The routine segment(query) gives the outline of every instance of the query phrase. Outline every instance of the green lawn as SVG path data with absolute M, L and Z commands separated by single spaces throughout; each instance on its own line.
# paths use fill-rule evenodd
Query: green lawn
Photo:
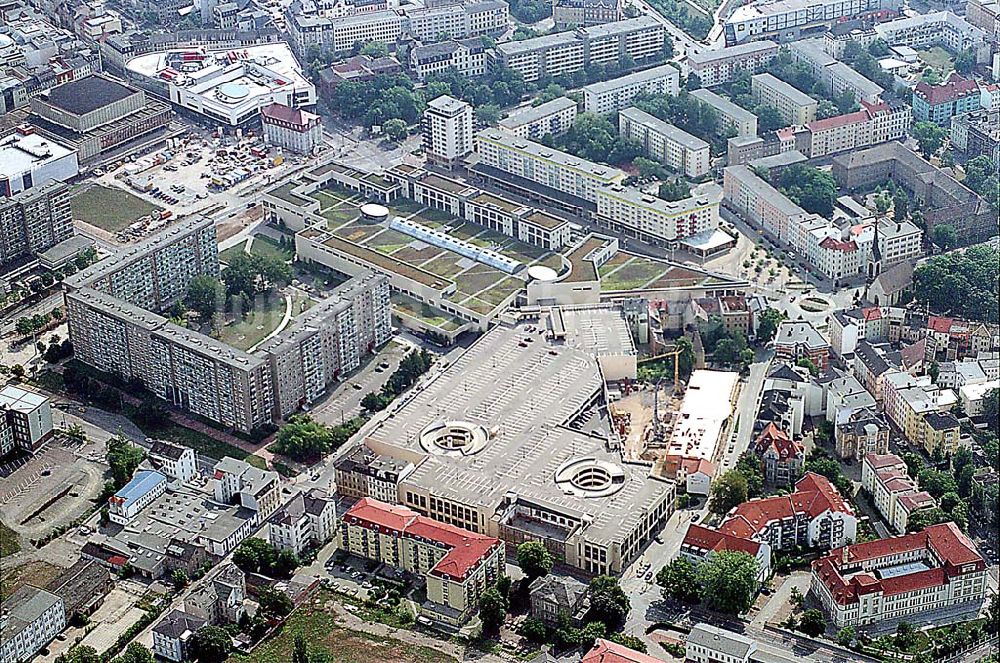
M 281 246 L 278 242 L 271 238 L 263 235 L 258 235 L 254 237 L 250 252 L 254 255 L 277 258 L 284 261 L 291 261 L 294 257 L 294 253 L 293 249 L 287 246 Z
M 662 275 L 666 270 L 666 266 L 661 263 L 636 258 L 602 278 L 602 287 L 612 290 L 628 290 L 641 288 L 646 284 Z
M 245 253 L 245 249 L 246 241 L 245 241 L 221 251 L 219 255 L 220 262 L 224 263 L 228 263 L 231 259 L 237 255 Z
M 451 331 L 460 327 L 460 320 L 443 314 L 421 302 L 402 294 L 393 294 L 391 298 L 393 310 L 407 315 L 430 325 L 446 331 Z
M 125 190 L 97 185 L 93 185 L 73 196 L 70 202 L 72 214 L 75 218 L 110 232 L 120 231 L 136 221 L 140 217 L 148 215 L 157 210 L 157 206 L 142 199 Z
M 274 661 L 291 661 L 296 633 L 303 635 L 310 651 L 323 651 L 339 663 L 383 663 L 389 661 L 396 663 L 456 663 L 455 659 L 428 647 L 412 645 L 392 638 L 352 630 L 339 626 L 335 619 L 336 611 L 345 609 L 337 603 L 332 593 L 321 589 L 312 600 L 296 609 L 274 636 L 261 644 L 249 655 L 234 655 L 229 658 L 230 663 L 270 663 Z
M 939 71 L 942 76 L 947 75 L 954 67 L 954 57 L 950 52 L 940 46 L 934 46 L 929 49 L 918 51 L 918 58 L 925 64 Z
M 266 297 L 260 308 L 252 311 L 241 321 L 226 325 L 222 330 L 219 340 L 242 350 L 246 350 L 258 343 L 276 328 L 281 321 L 285 310 L 284 296 L 273 294 Z
M 20 550 L 20 544 L 16 533 L 4 523 L 0 522 L 0 556 L 7 556 L 12 555 Z

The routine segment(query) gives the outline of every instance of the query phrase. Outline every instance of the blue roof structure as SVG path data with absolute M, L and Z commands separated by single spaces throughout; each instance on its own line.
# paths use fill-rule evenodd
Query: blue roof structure
M 126 511 L 133 503 L 162 483 L 167 481 L 166 476 L 159 472 L 148 470 L 141 470 L 136 472 L 132 479 L 124 486 L 115 493 L 114 497 L 118 500 L 123 500 L 121 508 Z
M 391 220 L 389 227 L 394 230 L 398 231 L 434 246 L 452 251 L 462 256 L 494 268 L 509 274 L 514 274 L 524 267 L 522 263 L 492 250 L 477 246 L 464 240 L 453 237 L 439 230 L 427 227 L 413 221 L 400 217 L 396 217 Z

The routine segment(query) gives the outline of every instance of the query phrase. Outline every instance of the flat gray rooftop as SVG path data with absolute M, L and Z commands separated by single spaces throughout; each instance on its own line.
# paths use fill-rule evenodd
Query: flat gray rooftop
M 430 454 L 405 481 L 421 487 L 442 498 L 491 510 L 499 505 L 507 492 L 560 510 L 589 516 L 593 521 L 586 529 L 588 540 L 606 545 L 625 536 L 670 487 L 664 483 L 648 477 L 648 469 L 622 464 L 617 453 L 607 450 L 607 423 L 599 435 L 589 426 L 590 435 L 569 425 L 601 398 L 603 383 L 592 348 L 614 347 L 614 339 L 627 332 L 624 319 L 598 306 L 595 318 L 587 320 L 587 310 L 571 311 L 567 323 L 567 343 L 546 340 L 547 313 L 537 322 L 497 327 L 487 333 L 448 367 L 369 433 L 369 438 L 425 455 L 418 434 L 430 425 L 455 420 L 496 428 L 496 433 L 477 454 L 449 456 Z M 583 497 L 565 493 L 554 482 L 555 471 L 569 459 L 587 457 L 619 465 L 626 476 L 623 488 L 606 497 Z M 582 330 L 588 327 L 614 327 L 592 336 Z

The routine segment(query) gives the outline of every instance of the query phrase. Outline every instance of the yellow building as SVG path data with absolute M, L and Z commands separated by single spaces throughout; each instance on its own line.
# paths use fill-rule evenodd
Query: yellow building
M 944 455 L 950 455 L 955 453 L 961 445 L 960 424 L 956 417 L 949 413 L 931 413 L 924 416 L 924 449 L 931 456 L 939 447 Z
M 480 596 L 503 572 L 505 561 L 505 547 L 498 539 L 473 532 L 423 516 L 405 507 L 363 498 L 343 516 L 338 546 L 352 554 L 386 564 L 394 568 L 426 577 L 427 600 L 421 610 L 428 618 L 454 625 L 462 625 L 477 611 Z

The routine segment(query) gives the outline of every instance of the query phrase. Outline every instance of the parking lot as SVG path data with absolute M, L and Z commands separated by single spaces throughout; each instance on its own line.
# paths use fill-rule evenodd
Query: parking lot
M 311 413 L 316 420 L 329 425 L 336 425 L 360 415 L 362 411 L 361 402 L 365 395 L 371 392 L 379 392 L 410 348 L 397 340 L 391 342 L 353 374 L 349 375 L 344 382 L 335 389 L 322 401 L 313 406 Z

